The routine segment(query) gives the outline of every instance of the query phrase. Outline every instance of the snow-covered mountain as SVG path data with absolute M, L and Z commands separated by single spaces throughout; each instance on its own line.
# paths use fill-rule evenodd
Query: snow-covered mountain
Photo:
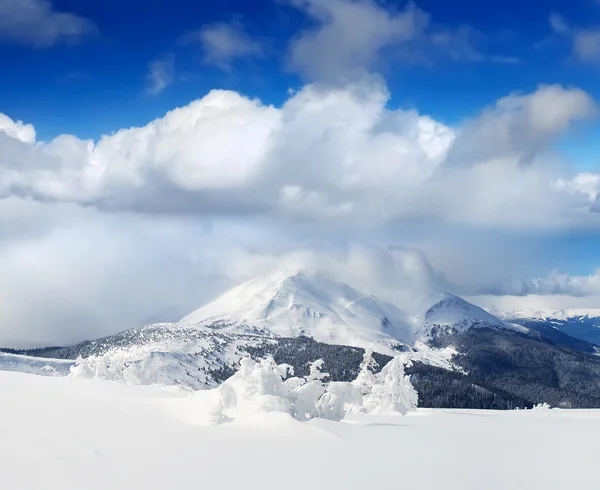
M 582 308 L 580 309 L 559 309 L 555 310 L 549 309 L 542 309 L 518 310 L 507 312 L 497 312 L 496 315 L 507 319 L 533 319 L 549 321 L 556 320 L 560 321 L 571 320 L 575 320 L 598 319 L 600 324 L 600 309 L 586 308 Z
M 460 332 L 473 327 L 504 328 L 515 328 L 511 324 L 500 319 L 481 308 L 468 302 L 460 297 L 449 294 L 443 294 L 440 300 L 432 306 L 425 312 L 421 332 L 421 337 L 428 337 L 445 333 L 451 333 Z
M 277 363 L 288 363 L 300 377 L 311 362 L 321 358 L 332 381 L 347 381 L 356 377 L 363 354 L 361 347 L 373 346 L 379 365 L 384 365 L 400 350 L 414 363 L 411 373 L 422 404 L 429 407 L 512 408 L 546 401 L 556 406 L 573 407 L 600 407 L 600 359 L 596 346 L 556 331 L 557 326 L 547 327 L 546 319 L 506 320 L 451 294 L 411 295 L 409 290 L 377 290 L 364 285 L 348 284 L 329 276 L 304 273 L 270 273 L 238 286 L 177 322 L 150 325 L 68 347 L 50 347 L 33 352 L 19 351 L 0 359 L 0 368 L 61 375 L 74 364 L 71 373 L 76 376 L 101 378 L 132 384 L 162 384 L 197 389 L 214 387 L 232 375 L 242 356 L 257 358 L 272 355 Z M 32 359 L 19 354 L 72 360 L 66 363 Z M 593 314 L 587 314 L 586 321 L 597 321 Z
M 394 347 L 399 343 L 413 344 L 415 332 L 405 313 L 396 306 L 379 298 L 373 294 L 323 276 L 298 273 L 290 276 L 276 273 L 254 279 L 229 291 L 214 301 L 183 318 L 177 325 L 188 327 L 210 326 L 221 331 L 238 334 L 257 334 L 278 337 L 290 337 L 307 336 L 324 343 L 366 347 L 372 343 Z
M 600 309 L 573 309 L 551 310 L 534 310 L 532 309 L 497 313 L 497 315 L 511 322 L 519 324 L 529 328 L 539 329 L 542 328 L 546 330 L 553 329 L 574 338 L 586 341 L 600 346 Z
M 341 378 L 360 363 L 361 354 L 356 348 L 372 347 L 381 355 L 394 356 L 398 350 L 407 351 L 415 361 L 440 367 L 451 368 L 452 347 L 442 351 L 433 351 L 425 344 L 434 334 L 460 332 L 473 327 L 503 328 L 509 325 L 478 307 L 458 297 L 446 294 L 434 294 L 422 307 L 418 315 L 408 315 L 402 307 L 366 288 L 357 287 L 320 274 L 274 272 L 262 276 L 236 287 L 175 323 L 165 323 L 136 328 L 101 339 L 87 341 L 72 347 L 46 349 L 42 355 L 66 359 L 82 358 L 74 369 L 76 375 L 98 377 L 136 384 L 179 384 L 197 389 L 214 386 L 230 376 L 241 357 L 248 353 L 257 357 L 277 350 L 288 360 L 294 358 L 300 368 L 315 356 L 329 358 L 332 370 L 339 370 Z M 395 296 L 387 293 L 386 298 Z

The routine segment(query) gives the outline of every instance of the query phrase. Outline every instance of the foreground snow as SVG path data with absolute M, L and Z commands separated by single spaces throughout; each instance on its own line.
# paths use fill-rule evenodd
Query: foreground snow
M 302 423 L 283 413 L 258 414 L 253 418 L 216 426 L 199 426 L 197 398 L 174 387 L 131 386 L 94 379 L 43 377 L 11 372 L 0 372 L 0 462 L 4 487 L 15 490 L 43 488 L 49 490 L 125 488 L 146 490 L 172 488 L 264 489 L 353 489 L 397 487 L 415 489 L 508 490 L 595 488 L 597 484 L 596 461 L 600 446 L 600 411 L 541 410 L 509 412 L 422 410 L 403 416 L 357 415 L 343 423 L 317 419 Z

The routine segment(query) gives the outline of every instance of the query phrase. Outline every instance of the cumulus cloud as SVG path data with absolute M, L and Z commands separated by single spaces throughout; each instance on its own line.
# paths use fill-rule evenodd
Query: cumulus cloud
M 57 11 L 49 0 L 0 0 L 0 38 L 14 42 L 43 48 L 48 47 L 60 42 L 77 40 L 83 36 L 94 32 L 97 28 L 88 19 L 72 13 Z
M 32 127 L 25 136 L 23 123 L 4 122 L 0 137 L 0 196 L 23 196 L 41 201 L 76 203 L 109 211 L 234 216 L 266 216 L 288 221 L 334 221 L 340 227 L 371 228 L 390 221 L 438 221 L 508 227 L 523 226 L 546 227 L 597 223 L 597 216 L 590 213 L 597 197 L 581 186 L 564 184 L 579 177 L 557 172 L 554 166 L 544 164 L 550 144 L 573 123 L 594 114 L 594 104 L 584 91 L 544 85 L 531 94 L 510 95 L 459 128 L 451 128 L 417 112 L 387 109 L 389 93 L 379 78 L 368 78 L 342 87 L 307 85 L 278 108 L 226 91 L 215 91 L 187 106 L 172 111 L 144 127 L 120 130 L 95 142 L 64 134 L 48 142 L 33 142 Z
M 36 138 L 36 133 L 34 127 L 30 124 L 25 124 L 21 121 L 14 121 L 4 114 L 0 114 L 0 132 L 4 132 L 7 136 L 25 143 L 34 143 Z
M 227 71 L 231 69 L 232 63 L 238 59 L 262 56 L 264 48 L 261 42 L 251 37 L 246 31 L 240 22 L 231 22 L 229 23 L 221 22 L 203 26 L 202 28 L 184 37 L 185 42 L 199 42 L 204 52 L 204 62 Z
M 173 55 L 164 55 L 150 63 L 148 74 L 146 75 L 147 89 L 147 93 L 151 95 L 158 95 L 173 83 L 175 76 L 175 60 Z

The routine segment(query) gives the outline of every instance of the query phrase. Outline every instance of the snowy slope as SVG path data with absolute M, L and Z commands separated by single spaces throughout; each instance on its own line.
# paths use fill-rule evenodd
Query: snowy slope
M 405 314 L 397 307 L 372 294 L 322 276 L 299 273 L 291 276 L 276 273 L 254 279 L 231 290 L 211 303 L 188 315 L 179 322 L 180 326 L 194 327 L 201 325 L 219 325 L 222 330 L 234 333 L 260 333 L 282 337 L 309 336 L 320 342 L 364 347 L 372 344 L 393 345 L 399 342 L 412 344 L 414 334 Z
M 86 359 L 79 359 L 72 371 L 72 376 L 92 378 L 99 378 L 133 384 L 156 385 L 177 385 L 194 389 L 202 389 L 215 386 L 232 374 L 234 365 L 245 355 L 245 348 L 264 343 L 264 337 L 230 334 L 202 327 L 192 329 L 180 327 L 174 324 L 158 324 L 130 330 L 82 345 L 82 352 Z
M 102 490 L 117 488 L 153 490 L 199 488 L 266 490 L 284 488 L 290 490 L 387 488 L 395 481 L 400 487 L 418 490 L 538 490 L 592 489 L 597 487 L 596 461 L 600 445 L 600 410 L 551 410 L 502 412 L 458 410 L 420 410 L 403 417 L 357 416 L 344 423 L 321 420 L 303 422 L 268 414 L 249 422 L 209 427 L 198 425 L 197 406 L 189 395 L 172 388 L 124 385 L 96 380 L 31 376 L 19 373 L 0 372 L 0 392 L 9 403 L 0 403 L 0 456 L 3 488 L 14 490 Z

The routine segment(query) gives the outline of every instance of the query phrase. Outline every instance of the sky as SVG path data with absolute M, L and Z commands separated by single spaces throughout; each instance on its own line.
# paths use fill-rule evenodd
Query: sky
M 600 175 L 599 148 L 600 2 L 589 0 L 531 2 L 462 0 L 451 5 L 439 0 L 275 0 L 200 2 L 169 0 L 83 2 L 74 0 L 0 0 L 0 250 L 0 345 L 21 346 L 70 343 L 154 321 L 166 321 L 197 308 L 231 286 L 287 262 L 297 267 L 352 271 L 351 279 L 365 285 L 451 291 L 485 306 L 508 308 L 600 307 Z M 382 272 L 390 266 L 395 281 Z

